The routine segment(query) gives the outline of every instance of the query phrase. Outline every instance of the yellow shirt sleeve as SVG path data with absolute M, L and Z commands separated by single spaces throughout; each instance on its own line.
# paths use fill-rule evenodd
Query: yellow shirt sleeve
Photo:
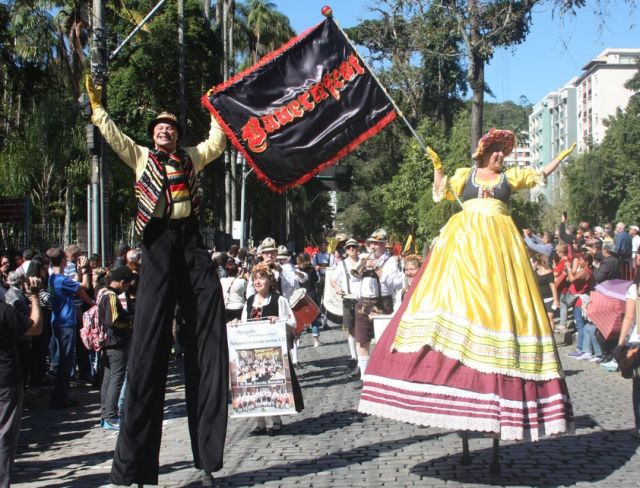
M 148 159 L 148 148 L 138 145 L 129 137 L 120 131 L 103 107 L 98 107 L 93 110 L 91 119 L 93 124 L 98 127 L 104 139 L 119 157 L 124 162 L 135 171 L 136 182 L 141 177 Z
M 203 169 L 207 164 L 218 157 L 226 148 L 226 137 L 224 133 L 215 118 L 211 116 L 211 125 L 208 139 L 198 144 L 197 146 L 185 148 L 185 150 L 189 155 L 193 163 L 194 169 L 197 173 Z
M 444 199 L 455 201 L 456 197 L 461 195 L 465 183 L 470 173 L 471 168 L 467 167 L 458 168 L 451 178 L 445 176 L 443 179 L 439 189 L 434 188 L 433 193 L 433 198 L 436 203 Z
M 539 185 L 544 185 L 546 179 L 541 171 L 537 171 L 531 168 L 521 168 L 513 167 L 505 170 L 505 175 L 510 186 L 514 190 L 518 190 L 528 188 L 532 188 Z

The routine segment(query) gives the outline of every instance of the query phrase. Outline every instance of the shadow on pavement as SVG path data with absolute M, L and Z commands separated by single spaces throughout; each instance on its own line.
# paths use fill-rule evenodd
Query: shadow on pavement
M 296 435 L 312 435 L 321 434 L 358 423 L 362 423 L 366 416 L 354 410 L 345 410 L 341 411 L 327 413 L 314 417 L 309 417 L 290 423 L 284 423 L 283 432 L 278 436 Z
M 491 439 L 486 439 L 486 448 L 476 450 L 471 445 L 472 466 L 461 466 L 461 453 L 437 458 L 416 465 L 409 471 L 423 480 L 430 479 L 467 483 L 506 486 L 566 486 L 581 482 L 595 483 L 606 478 L 626 464 L 635 453 L 639 443 L 633 440 L 629 430 L 614 430 L 612 431 L 601 431 L 574 436 L 570 435 L 546 439 L 533 443 L 518 443 L 501 445 L 500 454 L 502 473 L 498 475 L 491 475 L 489 468 L 492 454 Z M 581 459 L 579 467 L 567 460 L 577 457 Z
M 568 377 L 576 375 L 581 373 L 584 371 L 578 370 L 572 370 L 566 369 L 562 372 L 564 372 L 565 377 Z
M 25 483 L 46 480 L 48 476 L 54 476 L 66 467 L 66 476 L 64 480 L 56 479 L 49 480 L 47 486 L 84 487 L 95 487 L 105 484 L 105 480 L 108 480 L 109 470 L 94 471 L 84 476 L 79 473 L 86 473 L 90 468 L 113 459 L 113 450 L 109 450 L 82 455 L 71 456 L 37 461 L 23 460 L 17 459 L 14 470 L 13 483 Z
M 253 486 L 274 480 L 282 480 L 292 477 L 307 476 L 307 475 L 364 463 L 375 459 L 388 452 L 402 449 L 407 446 L 441 437 L 442 433 L 437 434 L 417 436 L 366 445 L 343 451 L 338 451 L 319 457 L 315 457 L 291 463 L 274 465 L 264 469 L 243 472 L 227 476 L 218 480 L 218 487 L 238 487 Z

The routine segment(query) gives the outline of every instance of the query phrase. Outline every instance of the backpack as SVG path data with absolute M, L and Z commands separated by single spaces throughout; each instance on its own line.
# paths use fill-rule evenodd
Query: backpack
M 96 300 L 96 304 L 83 313 L 82 318 L 83 325 L 80 331 L 80 336 L 85 348 L 91 351 L 99 351 L 106 346 L 110 338 L 110 334 L 101 326 L 99 319 L 99 309 L 98 305 L 106 290 L 106 288 L 102 288 L 98 293 Z

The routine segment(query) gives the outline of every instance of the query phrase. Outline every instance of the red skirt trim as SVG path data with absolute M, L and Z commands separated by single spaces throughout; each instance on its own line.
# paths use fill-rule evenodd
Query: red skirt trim
M 391 348 L 400 319 L 406 307 L 412 290 L 409 290 L 402 305 L 378 342 L 368 363 L 358 410 L 364 413 L 426 426 L 457 430 L 468 430 L 492 433 L 506 440 L 536 440 L 542 435 L 551 435 L 574 431 L 573 411 L 565 381 L 563 377 L 542 381 L 535 381 L 502 374 L 479 372 L 428 347 L 413 353 L 392 352 Z M 413 282 L 419 280 L 425 265 Z

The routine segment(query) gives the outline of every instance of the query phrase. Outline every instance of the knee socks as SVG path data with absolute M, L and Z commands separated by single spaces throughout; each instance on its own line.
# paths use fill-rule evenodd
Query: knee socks
M 358 359 L 358 364 L 360 371 L 361 379 L 363 379 L 368 362 L 369 358 L 368 356 L 359 356 Z
M 348 338 L 348 343 L 350 354 L 352 359 L 356 359 L 358 358 L 355 338 L 351 335 L 349 333 Z

